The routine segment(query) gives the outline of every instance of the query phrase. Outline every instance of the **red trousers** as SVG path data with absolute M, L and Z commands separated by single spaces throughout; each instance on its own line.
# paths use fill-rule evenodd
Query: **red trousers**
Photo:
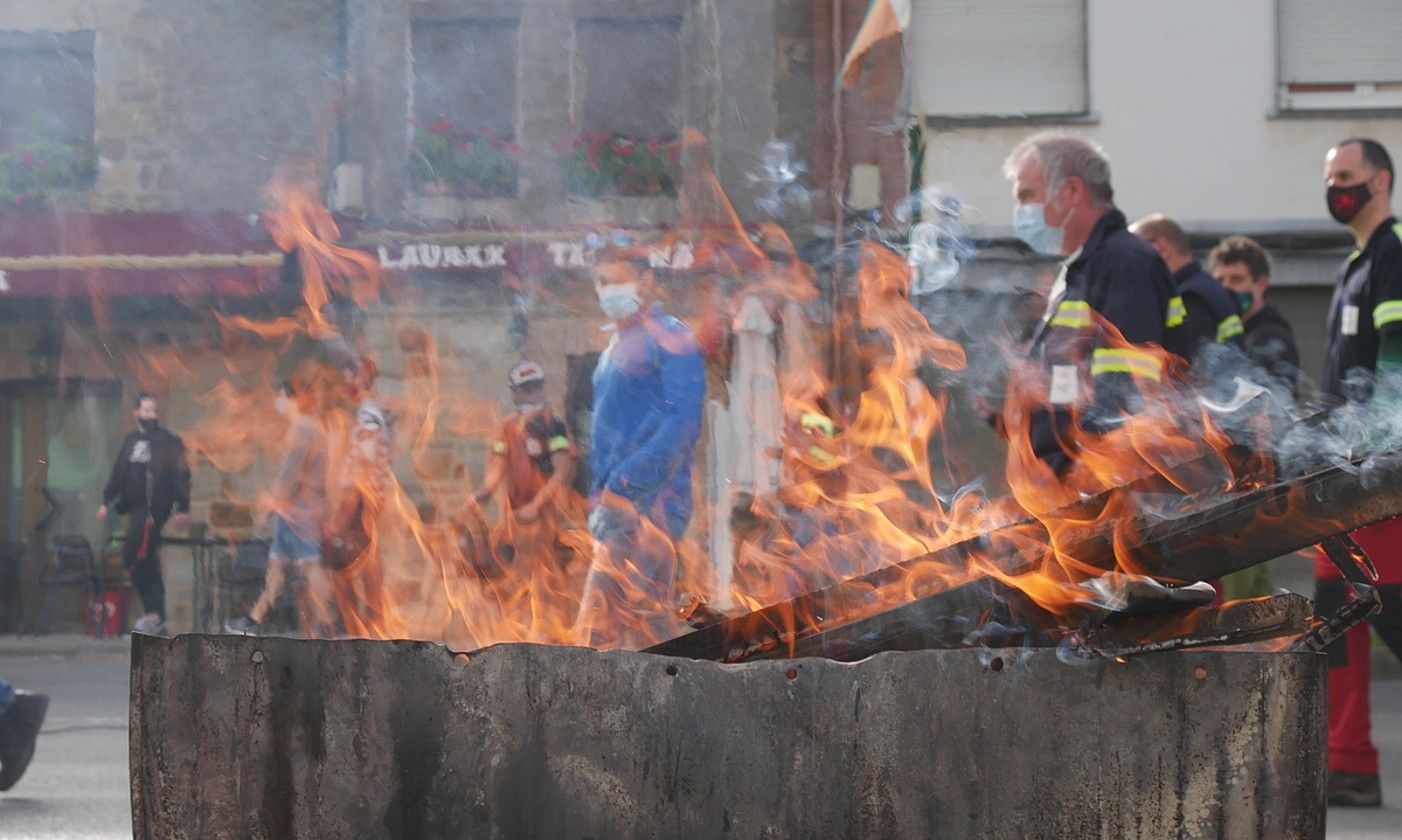
M 1338 644 L 1344 645 L 1347 663 L 1330 669 L 1328 679 L 1328 764 L 1329 770 L 1365 774 L 1379 773 L 1378 753 L 1371 739 L 1370 685 L 1371 679 L 1370 646 L 1370 623 L 1365 622 L 1352 629 Z M 1379 573 L 1379 586 L 1402 584 L 1402 517 L 1356 531 L 1352 535 L 1373 561 Z M 1341 580 L 1342 575 L 1321 551 L 1316 558 L 1316 580 L 1327 585 Z M 1385 608 L 1396 607 L 1396 598 L 1384 600 Z

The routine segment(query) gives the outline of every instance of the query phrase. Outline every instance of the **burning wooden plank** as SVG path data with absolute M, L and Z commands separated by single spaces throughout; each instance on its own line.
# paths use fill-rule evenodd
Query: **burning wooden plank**
M 943 548 L 923 557 L 842 582 L 783 603 L 720 622 L 649 648 L 649 652 L 725 661 L 784 656 L 826 656 L 850 661 L 883 650 L 956 645 L 1005 592 L 992 576 L 950 588 L 946 576 L 920 573 L 923 565 L 957 569 L 976 553 L 1010 578 L 1043 564 L 1053 540 L 1042 523 L 1023 522 Z M 1219 577 L 1316 544 L 1332 536 L 1402 515 L 1402 481 L 1378 481 L 1372 488 L 1361 484 L 1353 464 L 1326 469 L 1294 480 L 1274 483 L 1200 507 L 1175 518 L 1158 519 L 1144 513 L 1134 527 L 1115 531 L 1113 522 L 1082 529 L 1072 525 L 1058 528 L 1057 550 L 1090 568 L 1117 569 L 1116 540 L 1143 574 L 1170 581 L 1192 581 Z M 886 597 L 895 588 L 908 598 Z
M 1286 594 L 1229 603 L 1220 608 L 1200 607 L 1186 613 L 1141 617 L 1106 623 L 1084 634 L 1076 648 L 1084 656 L 1106 656 L 1117 659 L 1154 652 L 1210 646 L 1243 644 L 1300 635 L 1309 628 L 1314 606 L 1309 599 L 1297 594 Z

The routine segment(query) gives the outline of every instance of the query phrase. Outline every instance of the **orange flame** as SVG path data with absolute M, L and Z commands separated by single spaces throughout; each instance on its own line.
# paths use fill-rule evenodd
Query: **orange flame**
M 734 567 L 728 583 L 719 583 L 700 545 L 688 538 L 675 543 L 644 517 L 608 546 L 596 542 L 586 529 L 584 500 L 565 490 L 536 516 L 525 516 L 503 497 L 494 518 L 471 498 L 475 487 L 467 472 L 444 456 L 444 442 L 467 437 L 490 441 L 504 421 L 489 403 L 446 388 L 464 379 L 420 324 L 400 324 L 403 393 L 376 397 L 370 383 L 350 381 L 341 370 L 352 344 L 329 314 L 333 297 L 368 308 L 380 295 L 378 264 L 369 254 L 338 246 L 336 223 L 306 189 L 281 183 L 268 190 L 274 205 L 265 218 L 279 246 L 298 255 L 304 299 L 292 316 L 265 321 L 224 318 L 224 378 L 200 398 L 207 417 L 189 436 L 195 450 L 226 476 L 229 502 L 275 507 L 278 501 L 244 483 L 277 460 L 283 425 L 271 411 L 274 370 L 290 368 L 314 395 L 309 403 L 328 455 L 325 488 L 329 512 L 323 543 L 339 540 L 332 592 L 349 635 L 434 640 L 462 649 L 510 641 L 639 648 L 683 633 L 682 612 L 700 600 L 728 601 L 750 611 L 881 568 L 907 564 L 897 580 L 871 589 L 851 613 L 866 613 L 983 577 L 1000 580 L 1055 616 L 1085 605 L 1093 598 L 1081 584 L 1107 570 L 1072 553 L 1078 535 L 1106 526 L 1116 533 L 1116 572 L 1136 574 L 1133 497 L 1112 494 L 1099 509 L 1086 510 L 1084 499 L 1136 480 L 1158 475 L 1183 491 L 1228 490 L 1243 474 L 1228 452 L 1231 440 L 1172 385 L 1182 363 L 1157 348 L 1169 384 L 1144 390 L 1145 409 L 1105 434 L 1082 432 L 1073 421 L 1067 446 L 1081 453 L 1075 468 L 1059 476 L 1033 453 L 1026 434 L 1033 411 L 1048 407 L 1046 378 L 1040 366 L 1022 365 L 1010 379 L 1002 420 L 1008 431 L 1007 479 L 1012 498 L 990 499 L 975 491 L 943 499 L 931 468 L 931 443 L 942 436 L 949 403 L 919 378 L 921 364 L 959 371 L 967 364 L 963 347 L 937 334 L 909 301 L 910 268 L 899 255 L 869 242 L 861 246 L 856 322 L 841 329 L 862 351 L 864 385 L 846 424 L 827 403 L 830 379 L 824 365 L 798 341 L 778 377 L 783 431 L 776 448 L 778 486 L 745 495 L 728 515 Z M 758 296 L 770 312 L 819 299 L 812 276 L 778 226 L 763 226 L 756 243 L 742 227 L 705 161 L 693 165 L 683 203 L 686 218 L 671 238 L 687 237 L 719 293 L 700 300 L 683 288 L 674 297 L 696 317 L 721 331 L 746 297 Z M 375 398 L 396 417 L 392 464 L 356 420 L 357 408 Z M 988 544 L 955 563 L 929 556 L 941 547 L 991 533 Z M 200 375 L 176 361 L 152 357 L 152 375 L 170 384 Z M 789 628 L 843 620 L 843 616 L 789 615 Z M 606 499 L 598 503 L 626 519 L 627 503 Z M 414 494 L 400 482 L 412 474 Z

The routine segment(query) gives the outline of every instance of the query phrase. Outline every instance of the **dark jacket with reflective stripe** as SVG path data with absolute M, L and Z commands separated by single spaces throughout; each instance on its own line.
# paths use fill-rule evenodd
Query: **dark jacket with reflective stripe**
M 1171 279 L 1181 308 L 1171 299 L 1163 347 L 1191 362 L 1203 343 L 1227 343 L 1240 349 L 1244 347 L 1243 340 L 1244 327 L 1237 304 L 1230 294 L 1194 260 L 1173 274 Z
M 1112 423 L 1121 412 L 1134 412 L 1138 398 L 1137 378 L 1159 379 L 1157 359 L 1147 352 L 1122 348 L 1108 336 L 1106 327 L 1114 327 L 1128 344 L 1162 343 L 1171 283 L 1167 266 L 1148 243 L 1128 231 L 1124 215 L 1113 207 L 1098 220 L 1078 255 L 1067 267 L 1066 292 L 1034 335 L 1029 351 L 1030 357 L 1045 363 L 1050 368 L 1074 366 L 1080 383 L 1092 387 L 1090 404 L 1083 415 L 1082 426 L 1093 429 Z M 1069 462 L 1069 458 L 1056 441 L 1069 430 L 1070 416 L 1065 408 L 1035 411 L 1031 427 L 1032 446 L 1038 456 L 1059 468 Z
M 1372 395 L 1371 376 L 1350 376 L 1354 372 L 1371 374 L 1376 370 L 1381 334 L 1402 327 L 1402 228 L 1395 219 L 1389 218 L 1373 233 L 1363 250 L 1354 252 L 1346 262 L 1337 280 L 1326 323 L 1326 358 L 1321 387 L 1326 394 L 1338 401 L 1348 400 L 1367 401 Z

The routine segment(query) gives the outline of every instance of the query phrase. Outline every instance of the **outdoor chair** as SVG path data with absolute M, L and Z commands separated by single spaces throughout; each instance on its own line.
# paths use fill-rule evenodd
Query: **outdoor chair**
M 40 587 L 45 594 L 37 616 L 28 609 L 19 634 L 48 635 L 57 596 L 64 589 L 80 589 L 84 595 L 85 630 L 91 635 L 98 636 L 103 629 L 89 607 L 97 593 L 94 557 L 91 545 L 85 536 L 78 535 L 64 535 L 54 539 L 51 553 L 42 571 Z

